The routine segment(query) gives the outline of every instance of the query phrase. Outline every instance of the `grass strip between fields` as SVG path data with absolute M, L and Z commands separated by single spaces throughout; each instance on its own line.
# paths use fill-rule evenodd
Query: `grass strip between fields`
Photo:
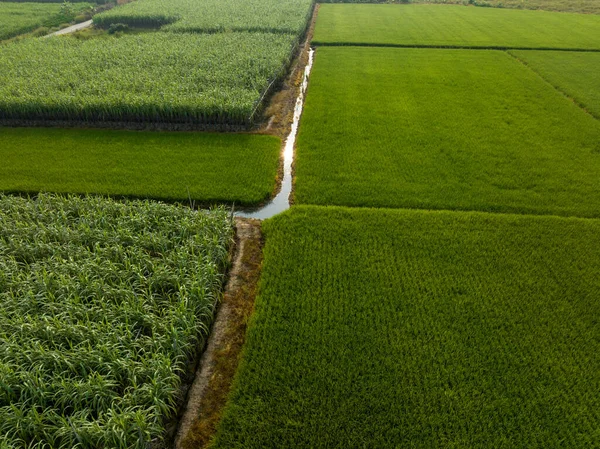
M 298 204 L 338 205 L 342 206 L 469 210 L 592 217 L 600 217 L 600 123 L 518 61 L 502 51 L 336 47 L 320 47 L 317 51 L 298 138 L 295 177 L 295 199 Z
M 266 236 L 265 259 L 259 294 L 243 358 L 214 448 L 342 448 L 346 447 L 477 448 L 503 447 L 586 448 L 600 446 L 600 404 L 596 392 L 600 383 L 600 332 L 598 328 L 600 277 L 600 220 L 439 211 L 375 210 L 299 206 L 262 224 Z
M 108 195 L 187 201 L 191 199 L 201 204 L 220 202 L 235 203 L 239 205 L 256 205 L 269 198 L 275 190 L 281 144 L 278 138 L 264 135 L 172 132 L 151 132 L 30 128 L 0 128 L 0 160 L 0 191 L 21 192 L 33 192 L 46 191 L 68 193 L 92 193 Z
M 369 45 L 442 47 L 523 48 L 561 49 L 600 50 L 600 16 L 592 15 L 506 9 L 465 7 L 456 5 L 437 5 L 433 4 L 399 5 L 323 4 L 320 9 L 313 40 L 314 45 Z

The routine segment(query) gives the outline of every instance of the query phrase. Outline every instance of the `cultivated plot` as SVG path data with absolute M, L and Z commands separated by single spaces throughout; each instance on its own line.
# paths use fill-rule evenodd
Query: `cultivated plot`
M 317 45 L 350 44 L 409 46 L 444 46 L 579 49 L 600 49 L 600 16 L 590 15 L 488 8 L 465 7 L 454 5 L 349 5 L 324 5 L 320 8 L 313 41 Z
M 233 239 L 233 230 L 229 212 L 223 209 L 204 212 L 152 202 L 120 202 L 99 198 L 69 198 L 41 195 L 34 200 L 0 195 L 0 445 L 4 448 L 41 447 L 64 448 L 146 448 L 160 441 L 182 398 L 181 378 L 208 333 L 228 262 L 228 251 Z
M 471 2 L 483 6 L 507 8 L 542 10 L 565 12 L 581 13 L 600 14 L 600 3 L 596 0 L 476 0 Z M 471 3 L 468 0 L 413 0 L 412 3 L 452 3 L 464 5 Z
M 558 89 L 574 99 L 578 103 L 600 120 L 600 53 L 592 52 L 539 51 L 510 51 L 510 53 L 525 63 Z
M 92 5 L 88 3 L 79 3 L 71 7 L 68 13 L 58 3 L 26 3 L 8 2 L 0 1 L 0 41 L 17 35 L 26 33 L 42 26 L 55 26 L 65 22 L 69 22 L 74 19 L 74 14 L 85 9 L 89 9 Z
M 514 58 L 502 51 L 323 47 L 318 49 L 299 135 L 296 164 L 295 197 L 297 202 L 306 204 L 475 210 L 600 217 L 600 123 Z
M 299 206 L 265 223 L 266 241 L 263 277 L 242 361 L 214 448 L 321 448 L 344 447 L 479 448 L 502 447 L 587 448 L 600 446 L 600 403 L 595 392 L 600 381 L 600 339 L 596 320 L 600 310 L 599 293 L 600 248 L 597 244 L 600 222 L 594 220 L 437 211 L 383 211 Z
M 232 134 L 115 131 L 99 130 L 74 130 L 31 128 L 0 128 L 0 160 L 0 190 L 20 192 L 46 191 L 72 193 L 90 193 L 187 201 L 191 199 L 204 204 L 216 202 L 234 202 L 240 205 L 255 205 L 270 197 L 275 189 L 281 144 L 278 138 L 271 136 Z
M 263 93 L 272 80 L 282 75 L 291 58 L 291 51 L 296 41 L 296 36 L 284 34 L 248 33 L 188 34 L 184 33 L 146 33 L 101 39 L 80 40 L 70 37 L 56 37 L 48 39 L 26 40 L 4 46 L 0 59 L 0 118 L 11 119 L 71 120 L 80 121 L 118 121 L 196 123 L 215 125 L 246 125 L 251 123 Z

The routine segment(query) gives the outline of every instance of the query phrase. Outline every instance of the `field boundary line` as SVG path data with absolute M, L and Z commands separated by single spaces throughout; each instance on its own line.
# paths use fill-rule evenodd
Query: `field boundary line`
M 353 205 L 331 204 L 303 203 L 296 203 L 295 206 L 325 208 L 342 208 L 356 210 L 387 211 L 396 211 L 401 210 L 410 211 L 435 212 L 449 212 L 459 214 L 466 213 L 470 213 L 492 215 L 517 216 L 524 217 L 550 217 L 563 219 L 590 220 L 596 222 L 600 222 L 600 214 L 595 217 L 591 216 L 569 215 L 559 215 L 555 213 L 535 213 L 529 212 L 507 211 L 484 210 L 461 208 L 452 208 L 444 207 L 436 208 L 431 206 L 417 207 L 404 206 L 400 207 L 382 206 L 359 206 Z
M 236 238 L 232 264 L 224 291 L 204 349 L 198 364 L 194 381 L 187 394 L 184 413 L 179 422 L 175 440 L 174 449 L 198 449 L 207 447 L 215 433 L 228 399 L 246 341 L 248 323 L 253 313 L 262 268 L 264 240 L 260 220 L 236 218 Z
M 321 42 L 317 40 L 312 42 L 311 45 L 317 47 L 370 47 L 393 48 L 405 48 L 428 49 L 446 49 L 469 50 L 489 50 L 508 51 L 512 50 L 535 51 L 554 51 L 577 52 L 588 52 L 595 53 L 600 52 L 600 48 L 596 49 L 568 48 L 546 47 L 522 47 L 500 46 L 471 46 L 449 45 L 432 45 L 381 43 L 340 42 Z
M 593 113 L 589 111 L 585 105 L 575 98 L 570 95 L 564 90 L 560 87 L 551 82 L 550 80 L 545 77 L 531 65 L 524 60 L 520 58 L 509 50 L 506 50 L 505 53 L 531 71 L 547 84 L 554 88 L 558 92 L 563 96 L 572 102 L 582 110 L 589 115 L 595 119 L 600 121 L 600 116 L 597 116 Z

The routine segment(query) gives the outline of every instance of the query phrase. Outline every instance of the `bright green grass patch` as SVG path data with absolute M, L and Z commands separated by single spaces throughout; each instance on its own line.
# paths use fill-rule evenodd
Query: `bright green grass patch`
M 152 202 L 120 202 L 99 198 L 69 198 L 41 195 L 34 200 L 0 195 L 0 431 L 2 448 L 147 448 L 151 440 L 161 438 L 181 396 L 180 377 L 207 335 L 228 262 L 228 250 L 233 238 L 233 227 L 227 209 L 204 212 Z
M 312 10 L 312 0 L 145 0 L 138 0 L 112 9 L 94 17 L 94 24 L 106 27 L 113 23 L 124 23 L 133 26 L 158 27 L 166 25 L 163 30 L 183 32 L 217 32 L 230 30 L 237 31 L 250 31 L 295 33 L 299 34 L 304 30 Z
M 187 201 L 189 197 L 202 203 L 225 202 L 247 205 L 261 203 L 274 192 L 281 143 L 277 137 L 245 134 L 230 134 L 83 130 L 8 128 L 0 128 L 0 190 L 24 192 L 51 191 L 55 192 L 90 193 Z
M 596 394 L 600 381 L 600 331 L 596 322 L 600 312 L 600 245 L 600 221 L 593 220 L 472 213 L 409 211 L 382 211 L 335 208 L 297 207 L 265 223 L 266 247 L 260 291 L 244 354 L 214 447 L 219 448 L 491 448 L 587 448 L 600 446 L 600 405 Z
M 600 119 L 600 53 L 548 51 L 511 51 L 511 53 L 525 63 L 550 83 L 574 99 L 596 117 Z
M 61 13 L 61 5 L 57 4 L 31 3 L 22 3 L 0 2 L 0 40 L 2 40 L 29 32 L 41 26 L 55 26 L 65 22 L 69 22 L 74 18 L 70 16 L 66 16 Z M 78 4 L 72 9 L 77 12 L 90 7 L 92 5 L 87 4 Z
M 578 49 L 600 49 L 600 16 L 536 11 L 526 11 L 503 9 L 466 7 L 451 5 L 326 5 L 320 8 L 313 40 L 313 44 L 378 44 L 404 46 L 447 46 Z
M 321 47 L 317 53 L 299 133 L 296 163 L 295 192 L 297 202 L 306 204 L 475 210 L 600 217 L 600 123 L 539 78 L 539 76 L 503 51 L 463 50 Z
M 47 39 L 28 39 L 3 46 L 0 56 L 0 118 L 24 119 L 93 121 L 175 122 L 246 126 L 253 122 L 255 113 L 263 94 L 271 82 L 283 75 L 292 57 L 291 52 L 297 36 L 287 34 L 247 33 L 188 34 L 184 33 L 144 33 L 104 39 L 79 40 L 71 37 L 55 37 Z

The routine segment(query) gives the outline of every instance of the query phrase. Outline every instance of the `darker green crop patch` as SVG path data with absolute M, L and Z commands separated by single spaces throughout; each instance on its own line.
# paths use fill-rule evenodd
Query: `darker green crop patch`
M 438 211 L 384 211 L 300 206 L 265 223 L 266 247 L 260 291 L 240 369 L 213 448 L 343 448 L 356 447 L 401 448 L 498 447 L 590 448 L 600 446 L 598 388 L 600 381 L 600 332 L 596 321 L 600 313 L 600 246 L 596 245 L 600 231 L 599 220 Z
M 176 132 L 148 132 L 27 128 L 0 128 L 0 159 L 0 190 L 14 192 L 30 192 L 47 191 L 67 193 L 87 193 L 187 201 L 191 199 L 201 203 L 232 202 L 241 205 L 256 205 L 270 197 L 274 190 L 279 161 L 280 141 L 277 137 L 259 135 Z
M 600 139 L 600 123 L 518 61 L 501 51 L 335 47 L 320 47 L 317 53 L 299 133 L 296 163 L 295 198 L 298 203 L 306 204 L 403 208 L 469 210 L 591 217 L 600 217 L 600 159 L 594 151 Z

